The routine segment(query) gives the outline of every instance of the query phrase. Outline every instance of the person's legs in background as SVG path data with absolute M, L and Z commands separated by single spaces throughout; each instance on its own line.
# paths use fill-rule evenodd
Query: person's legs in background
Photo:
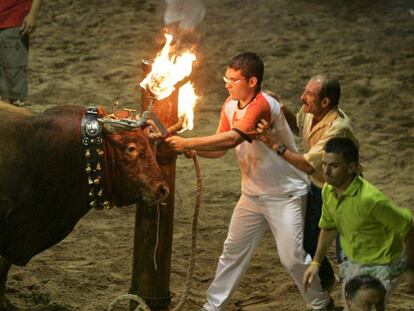
M 28 36 L 22 37 L 20 34 L 20 29 L 17 27 L 13 28 L 5 29 L 0 30 L 0 97 L 2 100 L 17 106 L 23 106 L 28 93 L 27 70 L 29 41 Z
M 306 204 L 306 195 L 301 196 L 291 196 L 283 198 L 276 198 L 268 199 L 263 208 L 263 214 L 265 215 L 276 241 L 278 254 L 281 262 L 285 269 L 291 275 L 306 303 L 311 306 L 313 310 L 333 310 L 333 301 L 327 291 L 323 291 L 319 277 L 314 279 L 305 293 L 302 281 L 304 273 L 311 261 L 311 257 L 303 250 L 303 214 Z
M 310 188 L 310 192 L 308 197 L 305 215 L 304 236 L 304 241 L 303 245 L 306 252 L 313 258 L 314 254 L 315 254 L 320 230 L 319 225 L 319 221 L 321 216 L 322 208 L 322 202 L 321 189 L 312 183 Z M 332 266 L 326 257 L 322 262 L 320 267 L 319 274 L 323 288 L 329 290 L 335 283 L 335 275 Z

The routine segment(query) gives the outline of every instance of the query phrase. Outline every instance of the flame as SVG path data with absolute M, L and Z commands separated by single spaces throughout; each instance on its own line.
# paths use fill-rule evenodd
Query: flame
M 168 97 L 175 89 L 175 85 L 190 75 L 192 71 L 192 66 L 196 59 L 195 54 L 190 51 L 185 51 L 178 55 L 173 53 L 171 44 L 173 39 L 172 35 L 165 33 L 166 42 L 160 53 L 157 56 L 152 64 L 152 68 L 150 72 L 140 84 L 140 86 L 149 91 L 156 100 L 161 100 Z M 192 82 L 188 82 L 179 88 L 178 116 L 184 120 L 182 131 L 193 128 L 193 121 L 194 117 L 193 110 L 199 98 L 196 94 Z
M 188 82 L 181 87 L 180 86 L 178 97 L 178 117 L 183 119 L 183 124 L 182 128 L 180 132 L 187 130 L 192 130 L 193 128 L 194 113 L 194 109 L 197 103 L 198 97 L 195 93 L 194 85 L 190 82 Z
M 169 34 L 165 34 L 166 42 L 163 48 L 154 61 L 152 65 L 152 70 L 140 84 L 142 87 L 149 91 L 155 96 L 157 100 L 161 100 L 169 96 L 175 89 L 175 85 L 180 81 L 189 76 L 192 70 L 192 65 L 196 58 L 194 54 L 188 51 L 180 55 L 174 55 L 170 56 L 171 52 L 171 44 L 173 36 Z

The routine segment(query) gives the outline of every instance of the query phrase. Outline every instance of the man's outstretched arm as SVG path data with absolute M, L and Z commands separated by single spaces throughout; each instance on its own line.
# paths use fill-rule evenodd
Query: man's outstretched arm
M 238 132 L 232 130 L 208 136 L 188 138 L 184 138 L 179 136 L 174 136 L 166 138 L 166 142 L 174 148 L 178 152 L 183 152 L 191 149 L 197 151 L 197 152 L 202 151 L 224 151 L 235 147 L 244 141 L 244 139 Z
M 320 264 L 325 257 L 327 253 L 330 246 L 335 239 L 337 235 L 337 229 L 321 229 L 317 245 L 317 249 L 310 265 L 304 274 L 303 279 L 303 285 L 306 292 L 309 285 L 313 281 L 314 277 L 318 274 L 319 270 Z
M 257 126 L 256 130 L 259 135 L 259 139 L 268 146 L 268 147 L 276 152 L 276 151 L 281 144 L 276 134 L 273 133 L 274 129 L 273 125 L 265 120 L 266 119 L 261 119 Z M 315 170 L 311 164 L 306 160 L 302 154 L 289 149 L 286 149 L 284 153 L 281 155 L 284 159 L 297 168 L 301 170 L 309 175 L 314 174 Z

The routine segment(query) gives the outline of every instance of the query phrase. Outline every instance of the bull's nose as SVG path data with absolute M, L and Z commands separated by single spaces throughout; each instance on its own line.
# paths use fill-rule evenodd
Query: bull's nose
M 160 201 L 163 201 L 168 197 L 169 193 L 169 189 L 168 184 L 164 183 L 162 184 L 160 184 L 157 189 L 156 194 Z

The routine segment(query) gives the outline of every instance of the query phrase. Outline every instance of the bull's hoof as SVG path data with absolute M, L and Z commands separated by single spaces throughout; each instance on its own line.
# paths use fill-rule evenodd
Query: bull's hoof
M 2 296 L 0 296 L 0 311 L 17 311 L 17 309 L 6 297 Z

